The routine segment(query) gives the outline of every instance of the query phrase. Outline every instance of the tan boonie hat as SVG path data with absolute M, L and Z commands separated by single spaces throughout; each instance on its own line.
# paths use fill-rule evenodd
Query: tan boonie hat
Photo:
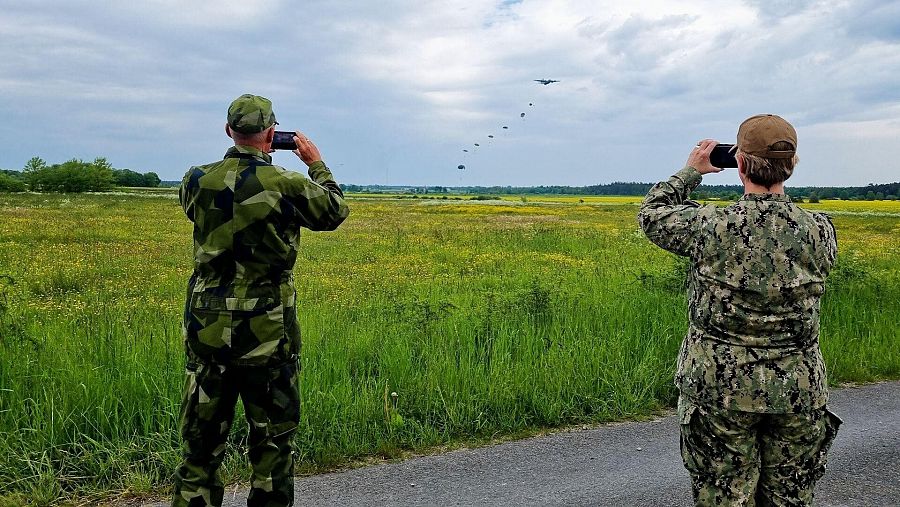
M 796 153 L 797 143 L 797 135 L 795 129 L 785 120 L 779 116 L 771 114 L 760 114 L 747 119 L 739 126 L 736 145 L 741 152 L 765 158 L 780 159 L 792 158 Z M 773 150 L 772 145 L 782 141 L 787 142 L 794 147 L 790 150 Z
M 272 108 L 272 104 L 270 100 L 263 97 L 249 94 L 243 94 L 232 102 L 228 109 L 227 118 L 228 125 L 235 131 L 245 134 L 249 134 L 258 133 L 278 123 L 275 118 Z

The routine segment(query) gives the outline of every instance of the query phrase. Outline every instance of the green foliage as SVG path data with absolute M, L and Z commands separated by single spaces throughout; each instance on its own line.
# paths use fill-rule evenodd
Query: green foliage
M 23 172 L 27 175 L 35 173 L 47 167 L 46 162 L 42 158 L 38 157 L 33 157 L 27 161 L 24 167 Z
M 127 169 L 113 170 L 116 186 L 133 187 L 143 187 L 144 179 L 142 175 L 134 171 Z
M 143 174 L 127 169 L 115 169 L 113 172 L 116 186 L 127 187 L 149 187 L 154 188 L 159 187 L 161 181 L 158 175 L 154 172 L 150 172 Z
M 110 165 L 103 158 L 99 158 L 92 162 L 85 162 L 77 159 L 73 159 L 61 164 L 41 165 L 43 161 L 35 157 L 29 161 L 24 172 L 27 181 L 32 190 L 43 192 L 77 193 L 82 192 L 101 192 L 111 190 L 114 185 L 113 173 Z
M 160 186 L 161 180 L 157 173 L 153 172 L 144 173 L 144 185 L 142 186 L 155 188 Z
M 23 192 L 27 190 L 27 187 L 24 181 L 20 178 L 10 175 L 6 173 L 0 172 L 0 192 Z
M 26 183 L 33 191 L 70 193 L 89 192 L 101 192 L 110 190 L 115 186 L 142 187 L 159 187 L 161 180 L 155 172 L 140 173 L 127 169 L 115 169 L 105 157 L 97 157 L 91 162 L 73 159 L 61 164 L 48 165 L 41 157 L 33 157 L 26 163 L 22 172 L 0 171 L 0 192 L 17 192 L 26 190 Z M 18 178 L 20 182 L 12 182 L 9 177 Z

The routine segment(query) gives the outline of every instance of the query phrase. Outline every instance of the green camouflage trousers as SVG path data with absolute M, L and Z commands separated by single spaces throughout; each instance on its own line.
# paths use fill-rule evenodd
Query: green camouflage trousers
M 176 473 L 173 506 L 221 506 L 225 487 L 216 472 L 222 462 L 238 396 L 242 400 L 249 428 L 248 441 L 249 459 L 253 469 L 248 506 L 287 506 L 293 504 L 293 469 L 292 438 L 298 425 L 300 413 L 300 400 L 298 383 L 299 363 L 295 360 L 277 367 L 251 366 L 229 366 L 213 363 L 188 363 L 181 412 L 181 430 L 184 446 L 183 461 Z
M 700 405 L 683 396 L 679 400 L 679 413 L 681 424 L 681 448 L 683 461 L 692 478 L 693 498 L 697 506 L 812 506 L 814 484 L 825 472 L 826 456 L 841 423 L 840 419 L 824 407 L 800 414 L 770 414 L 733 411 Z

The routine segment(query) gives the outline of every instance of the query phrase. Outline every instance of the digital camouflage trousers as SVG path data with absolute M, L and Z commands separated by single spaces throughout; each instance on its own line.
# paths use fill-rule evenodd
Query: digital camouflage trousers
M 824 407 L 800 414 L 771 414 L 734 411 L 700 405 L 683 396 L 679 401 L 679 413 L 681 424 L 681 450 L 684 464 L 691 476 L 694 502 L 698 506 L 812 506 L 814 483 L 824 475 L 827 453 L 836 435 L 841 420 Z
M 251 506 L 287 506 L 293 504 L 293 467 L 292 438 L 296 431 L 300 417 L 299 366 L 296 360 L 277 367 L 249 366 L 229 366 L 213 363 L 188 363 L 181 412 L 181 430 L 183 442 L 183 460 L 176 473 L 172 506 L 221 506 L 224 494 L 224 485 L 217 475 L 217 471 L 223 460 L 238 397 L 242 400 L 248 425 L 248 452 L 252 470 L 251 489 L 247 504 Z

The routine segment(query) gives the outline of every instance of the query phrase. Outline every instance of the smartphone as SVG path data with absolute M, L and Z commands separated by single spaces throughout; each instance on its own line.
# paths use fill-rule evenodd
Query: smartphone
M 713 149 L 710 155 L 710 162 L 714 167 L 723 168 L 737 168 L 737 161 L 735 157 L 734 144 L 718 144 Z
M 282 131 L 275 131 L 271 149 L 278 150 L 295 150 L 297 147 L 293 139 L 296 134 L 294 132 Z

